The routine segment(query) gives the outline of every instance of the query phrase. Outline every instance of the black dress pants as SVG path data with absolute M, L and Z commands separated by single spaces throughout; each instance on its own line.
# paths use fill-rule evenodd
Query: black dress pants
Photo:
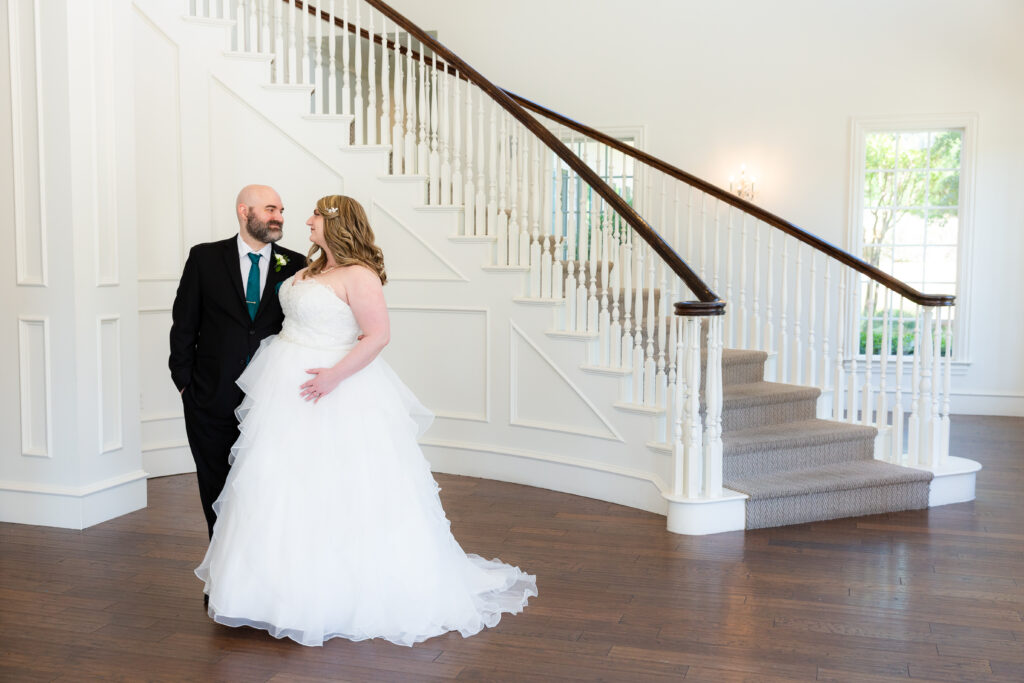
M 224 415 L 213 414 L 197 406 L 194 398 L 190 394 L 191 387 L 186 387 L 182 397 L 186 430 L 188 440 L 195 464 L 201 501 L 208 526 L 208 532 L 211 539 L 216 516 L 212 506 L 223 489 L 230 467 L 228 461 L 231 447 L 239 436 L 239 426 L 235 415 L 231 413 Z

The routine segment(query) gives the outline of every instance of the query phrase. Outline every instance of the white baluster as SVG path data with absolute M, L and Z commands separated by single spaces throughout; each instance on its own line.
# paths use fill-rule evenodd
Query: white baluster
M 581 198 L 589 195 L 589 201 L 581 205 L 581 216 L 584 216 L 582 209 L 586 205 L 586 223 L 588 231 L 588 258 L 587 269 L 589 280 L 586 327 L 587 331 L 594 333 L 598 331 L 599 304 L 597 297 L 597 262 L 599 258 L 600 227 L 598 223 L 599 218 L 596 208 L 597 195 L 590 186 L 586 186 L 587 194 L 581 194 Z M 587 163 L 586 143 L 584 141 L 584 149 L 583 162 Z
M 274 5 L 274 25 L 275 41 L 273 67 L 274 65 L 274 83 L 281 84 L 285 82 L 285 46 L 284 39 L 283 2 L 271 0 Z
M 643 388 L 643 379 L 645 370 L 643 342 L 644 304 L 643 289 L 645 274 L 644 261 L 648 247 L 644 241 L 637 239 L 634 251 L 636 260 L 635 267 L 635 325 L 633 343 L 632 373 L 633 377 L 633 399 L 635 403 L 642 404 L 644 395 Z M 647 310 L 647 316 L 652 315 L 652 311 Z
M 598 364 L 602 367 L 608 367 L 612 364 L 610 360 L 611 346 L 610 342 L 611 334 L 611 314 L 609 308 L 610 271 L 609 266 L 611 239 L 611 227 L 602 200 L 599 205 L 598 216 L 600 223 L 600 268 L 601 294 L 599 304 L 598 327 Z
M 837 345 L 834 367 L 833 392 L 833 420 L 840 421 L 844 419 L 844 386 L 843 382 L 844 370 L 844 341 L 849 336 L 846 330 L 846 323 L 847 319 L 845 305 L 846 278 L 840 266 L 837 266 L 838 270 L 839 295 L 837 301 L 837 308 L 836 335 Z M 831 259 L 828 264 L 831 266 Z
M 354 133 L 354 145 L 364 145 L 365 118 L 366 114 L 363 95 L 362 62 L 361 17 L 360 9 L 362 4 L 360 0 L 355 1 L 355 31 L 353 41 L 355 82 L 353 95 Z M 348 16 L 346 7 L 346 20 Z
M 552 269 L 554 252 L 556 243 L 553 239 L 553 232 L 551 211 L 552 205 L 552 155 L 546 147 L 538 142 L 538 148 L 543 156 L 540 180 L 543 189 L 537 194 L 540 198 L 541 228 L 544 239 L 541 261 L 541 296 L 550 299 L 554 297 L 553 274 Z M 494 212 L 496 221 L 496 202 L 494 202 L 494 190 L 493 185 L 490 194 L 495 206 Z
M 671 350 L 675 366 L 680 368 L 680 372 L 673 386 L 672 399 L 672 411 L 667 413 L 671 423 L 670 437 L 669 441 L 672 445 L 673 462 L 672 495 L 680 499 L 685 491 L 684 484 L 686 480 L 686 453 L 684 441 L 684 425 L 690 390 L 687 381 L 686 373 L 682 371 L 686 357 L 684 340 L 685 336 L 684 319 L 673 315 L 672 326 L 672 337 L 675 341 Z
M 430 152 L 429 145 L 429 109 L 428 98 L 426 90 L 428 81 L 426 69 L 425 47 L 420 43 L 418 74 L 417 103 L 418 121 L 417 152 L 417 169 L 420 174 L 429 174 L 429 156 Z
M 705 193 L 701 193 L 700 212 L 700 254 L 699 258 L 700 270 L 700 278 L 706 282 L 708 278 L 707 272 L 709 263 L 708 248 L 707 219 L 707 207 L 708 195 Z
M 702 498 L 703 480 L 702 466 L 704 461 L 703 432 L 700 413 L 701 357 L 701 320 L 697 317 L 685 317 L 684 322 L 683 337 L 685 350 L 680 362 L 685 371 L 685 386 L 681 402 L 683 406 L 682 425 L 683 434 L 685 470 L 683 484 L 685 497 L 693 499 Z
M 299 55 L 298 40 L 296 34 L 296 20 L 295 13 L 298 11 L 295 6 L 295 0 L 289 0 L 287 9 L 285 23 L 288 60 L 288 82 L 294 84 L 299 82 L 299 75 L 301 71 L 299 64 L 300 57 Z
M 801 284 L 803 272 L 802 264 L 803 242 L 796 241 L 796 263 L 793 293 L 793 341 L 791 371 L 791 375 L 794 379 L 794 383 L 799 384 L 803 383 L 802 371 L 803 367 L 803 341 L 801 328 L 803 289 Z M 813 281 L 810 286 L 813 290 Z
M 323 21 L 321 20 L 319 8 L 314 19 L 314 42 L 315 46 L 314 61 L 314 75 L 313 79 L 314 91 L 314 113 L 319 115 L 324 113 L 324 76 L 323 71 L 324 67 L 323 42 Z
M 938 465 L 942 465 L 948 460 L 950 441 L 951 380 L 951 372 L 954 335 L 953 316 L 954 310 L 953 306 L 947 306 L 947 311 L 945 331 L 945 337 L 946 343 L 943 366 L 943 386 L 942 391 L 943 401 L 941 409 L 940 443 L 937 455 Z
M 623 269 L 621 235 L 624 225 L 619 217 L 614 212 L 611 216 L 612 226 L 611 255 L 615 260 L 610 271 L 611 299 L 611 312 L 609 338 L 609 366 L 615 368 L 622 368 L 622 326 L 619 300 L 621 288 L 621 276 Z
M 234 38 L 236 47 L 235 50 L 239 52 L 246 52 L 245 39 L 245 31 L 247 26 L 245 0 L 238 0 L 235 4 L 235 25 Z M 225 17 L 228 17 L 227 4 L 228 0 L 224 0 L 225 4 Z
M 775 268 L 773 256 L 774 230 L 769 228 L 768 233 L 766 266 L 767 270 L 767 281 L 765 293 L 766 310 L 764 332 L 764 350 L 770 352 L 775 347 L 774 326 L 773 301 L 775 297 L 773 286 L 773 276 Z M 776 353 L 776 364 L 775 381 L 782 381 L 779 353 Z
M 895 374 L 895 394 L 892 415 L 892 432 L 891 451 L 894 463 L 906 465 L 906 455 L 903 450 L 904 423 L 903 397 L 902 393 L 904 361 L 904 307 L 905 299 L 900 295 L 897 331 L 897 340 Z
M 656 385 L 656 404 L 660 407 L 666 407 L 668 375 L 667 376 L 666 349 L 667 338 L 666 331 L 666 325 L 669 315 L 668 303 L 670 294 L 668 290 L 667 268 L 665 263 L 659 259 L 658 263 L 660 295 L 657 306 L 658 311 L 657 322 L 657 337 L 658 343 Z
M 328 25 L 328 99 L 328 114 L 337 114 L 338 110 L 337 74 L 338 64 L 336 58 L 336 10 L 335 0 L 330 0 L 329 9 L 329 13 L 330 17 Z
M 815 330 L 818 319 L 816 304 L 817 278 L 816 257 L 817 253 L 815 249 L 810 249 L 810 274 L 808 291 L 809 301 L 807 316 L 808 341 L 806 351 L 805 366 L 802 375 L 806 384 L 810 386 L 817 386 L 816 357 L 815 353 L 816 345 L 816 339 Z M 828 291 L 826 287 L 823 298 L 827 301 Z
M 676 322 L 677 317 L 673 313 L 671 304 L 665 307 L 669 313 L 663 322 L 667 326 L 668 334 L 668 349 L 667 353 L 668 364 L 666 400 L 666 442 L 673 443 L 675 431 L 674 424 L 678 418 L 680 405 L 678 399 L 678 384 L 680 380 L 678 360 L 677 346 L 679 342 L 678 326 Z
M 448 66 L 443 64 L 438 79 L 440 85 L 439 104 L 440 128 L 439 139 L 441 156 L 439 172 L 440 176 L 439 185 L 440 189 L 439 202 L 443 205 L 450 205 L 452 201 L 452 171 L 449 148 L 450 128 L 449 111 L 450 107 L 449 78 L 447 71 Z
M 740 258 L 740 274 L 739 311 L 738 320 L 739 324 L 738 335 L 740 348 L 746 349 L 750 348 L 749 337 L 749 314 L 747 306 L 747 288 L 748 222 L 746 213 L 741 213 L 741 235 Z
M 417 166 L 416 133 L 417 102 L 416 75 L 416 69 L 413 59 L 412 36 L 407 32 L 405 63 L 406 88 L 404 98 L 406 120 L 405 121 L 405 130 L 403 152 L 405 167 L 405 174 L 414 174 L 427 171 Z
M 859 275 L 853 271 L 848 272 L 851 282 L 847 294 L 848 309 L 846 315 L 850 329 L 847 335 L 847 340 L 851 346 L 850 361 L 846 381 L 848 389 L 848 420 L 852 423 L 857 422 L 858 418 L 857 387 L 857 380 L 858 366 L 857 359 L 859 352 L 859 308 L 857 304 L 857 297 L 859 286 Z
M 822 328 L 821 364 L 821 377 L 820 388 L 825 389 L 827 385 L 830 361 L 829 354 L 829 332 L 832 321 L 830 314 L 830 302 L 832 297 L 831 280 L 831 259 L 827 256 L 823 256 L 824 276 Z M 838 386 L 833 391 L 835 401 L 835 396 L 838 391 Z
M 530 200 L 529 214 L 531 231 L 530 252 L 529 296 L 539 298 L 543 296 L 542 283 L 543 279 L 541 261 L 542 246 L 541 241 L 539 215 L 539 189 L 537 185 L 537 169 L 539 161 L 538 139 L 531 134 L 529 139 L 530 153 L 530 161 L 527 166 L 528 170 L 528 180 L 530 188 L 529 196 Z
M 474 167 L 474 143 L 472 97 L 473 85 L 467 82 L 466 91 L 465 112 L 466 124 L 465 129 L 466 153 L 466 170 L 463 191 L 465 235 L 479 235 L 476 223 L 476 212 L 475 208 L 476 194 L 474 182 L 475 178 Z
M 757 348 L 762 344 L 761 327 L 762 323 L 761 290 L 761 262 L 762 258 L 761 247 L 761 221 L 754 221 L 754 254 L 753 259 L 754 265 L 752 301 L 753 314 L 752 337 L 749 348 Z M 764 346 L 765 351 L 771 350 L 769 346 Z
M 706 498 L 720 497 L 722 493 L 723 459 L 722 428 L 722 408 L 723 402 L 722 379 L 722 355 L 723 343 L 722 316 L 712 316 L 708 319 L 707 348 L 707 376 L 705 382 L 705 393 L 706 411 L 704 436 L 703 493 Z
M 381 93 L 382 101 L 380 113 L 380 145 L 391 145 L 392 114 L 390 96 L 391 85 L 390 64 L 390 56 L 393 51 L 398 59 L 397 40 L 393 45 L 393 50 L 388 47 L 386 19 L 382 14 L 381 19 Z M 447 90 L 445 90 L 446 100 L 445 111 L 447 111 Z M 444 82 L 447 89 L 447 77 Z
M 726 214 L 726 266 L 725 270 L 726 290 L 726 300 L 731 305 L 733 301 L 734 241 L 733 242 L 735 210 L 727 203 L 724 207 Z M 730 347 L 736 347 L 736 329 L 740 321 L 736 319 L 736 315 L 730 310 L 726 320 L 721 321 L 724 327 L 724 338 L 728 340 Z
M 308 6 L 304 3 L 299 17 L 300 21 L 301 61 L 299 66 L 300 74 L 298 82 L 303 84 L 312 82 L 310 78 L 312 67 L 312 63 L 309 45 L 309 17 Z
M 246 46 L 247 51 L 254 53 L 259 52 L 259 42 L 260 20 L 258 15 L 262 10 L 261 0 L 255 0 L 244 15 L 246 18 L 246 33 L 247 37 Z M 246 5 L 245 0 L 239 0 L 240 4 Z
M 875 409 L 875 423 L 880 430 L 886 428 L 889 413 L 887 398 L 887 371 L 890 339 L 889 318 L 889 310 L 891 302 L 891 293 L 889 289 L 885 289 L 882 296 L 883 314 L 882 345 L 880 350 L 879 365 L 879 383 L 878 394 Z M 895 461 L 896 452 L 890 448 L 884 455 L 884 459 L 891 462 Z
M 719 277 L 721 269 L 721 239 L 722 234 L 721 225 L 721 215 L 722 201 L 716 198 L 714 208 L 713 247 L 713 259 L 712 263 L 713 271 L 713 288 L 716 292 L 720 291 Z
M 490 106 L 488 149 L 487 157 L 488 161 L 488 185 L 486 215 L 487 234 L 497 234 L 498 224 L 498 199 L 497 195 L 498 175 L 497 167 L 500 144 L 498 128 L 498 103 L 491 101 Z
M 453 145 L 452 150 L 453 166 L 451 182 L 452 195 L 451 200 L 452 205 L 458 206 L 463 204 L 463 186 L 462 163 L 461 141 L 463 133 L 461 123 L 461 114 L 462 102 L 460 96 L 460 79 L 457 70 L 453 79 L 454 89 L 451 110 L 453 117 L 452 137 Z M 463 211 L 463 234 L 471 234 L 470 215 Z M 472 87 L 467 81 L 467 88 Z
M 932 336 L 932 381 L 930 413 L 928 427 L 928 439 L 927 443 L 931 466 L 936 467 L 942 464 L 939 459 L 942 440 L 941 407 L 942 395 L 942 387 L 941 344 L 942 308 L 932 307 L 933 315 Z
M 913 360 L 912 365 L 911 394 L 911 405 L 907 431 L 908 441 L 908 464 L 913 465 L 927 464 L 922 452 L 921 443 L 921 359 L 923 351 L 922 337 L 928 338 L 923 333 L 923 307 L 919 306 L 915 315 Z
M 656 261 L 657 257 L 653 249 L 647 248 L 647 278 L 646 329 L 646 342 L 644 366 L 644 404 L 648 406 L 654 406 L 656 402 L 656 386 L 655 382 L 657 365 L 654 357 L 655 325 L 657 317 L 657 310 L 655 298 L 656 278 Z
M 519 137 L 519 126 L 513 121 L 511 135 L 509 140 L 510 150 L 508 159 L 509 167 L 509 199 L 510 205 L 508 223 L 508 248 L 509 252 L 508 261 L 509 265 L 519 265 L 520 221 L 519 223 L 518 201 Z M 571 321 L 567 329 L 575 329 Z
M 498 204 L 496 218 L 497 248 L 497 264 L 504 265 L 509 264 L 509 217 L 507 209 L 507 200 L 506 189 L 508 180 L 507 165 L 509 154 L 509 140 L 507 128 L 507 116 L 503 111 L 499 119 L 499 126 L 497 152 L 498 160 Z
M 368 70 L 366 113 L 366 144 L 375 145 L 378 141 L 377 128 L 378 124 L 376 82 L 377 77 L 376 60 L 375 27 L 373 8 L 368 8 Z M 436 75 L 432 74 L 436 80 Z
M 633 256 L 632 241 L 630 237 L 631 227 L 623 221 L 621 227 L 624 232 L 624 237 L 621 242 L 619 261 L 623 269 L 621 274 L 623 310 L 622 318 L 623 324 L 621 347 L 621 355 L 619 366 L 625 369 L 632 368 L 633 337 L 632 332 L 633 323 L 632 310 L 632 266 Z
M 519 223 L 520 230 L 517 261 L 518 265 L 530 265 L 530 245 L 531 241 L 530 222 L 529 147 L 533 135 L 521 126 L 517 128 L 520 136 L 519 151 L 520 155 L 519 166 L 519 178 L 518 189 L 520 194 L 518 202 L 520 210 Z
M 867 284 L 867 299 L 868 315 L 866 325 L 865 357 L 864 380 L 862 386 L 861 400 L 862 422 L 867 425 L 872 423 L 873 400 L 872 371 L 874 353 L 873 348 L 874 314 L 876 303 L 876 289 L 874 281 L 869 280 Z
M 438 72 L 435 57 L 431 56 L 431 67 L 425 73 L 426 79 L 430 84 L 429 94 L 430 106 L 430 150 L 428 162 L 429 190 L 430 204 L 442 205 L 441 192 L 441 163 L 439 149 L 439 131 Z
M 405 146 L 405 116 L 404 60 L 401 53 L 399 28 L 396 24 L 394 38 L 395 48 L 394 53 L 395 58 L 394 81 L 394 120 L 392 130 L 392 173 L 396 175 L 405 173 L 407 161 L 404 154 Z
M 269 7 L 265 4 L 273 0 L 260 0 L 260 21 L 261 31 L 259 44 L 261 52 L 269 54 L 273 53 L 271 38 L 271 26 L 270 21 L 271 13 Z
M 781 284 L 780 297 L 779 340 L 777 359 L 779 378 L 779 382 L 789 382 L 791 378 L 789 364 L 789 359 L 791 351 L 789 343 L 787 317 L 788 302 L 790 293 L 787 287 L 788 265 L 788 242 L 783 235 L 781 249 Z
M 486 183 L 485 174 L 486 170 L 484 157 L 486 149 L 485 144 L 484 108 L 485 98 L 482 91 L 478 100 L 476 133 L 477 137 L 476 151 L 477 155 L 476 166 L 477 174 L 475 186 L 476 194 L 474 203 L 475 215 L 474 220 L 475 234 L 484 235 L 488 234 L 488 227 L 486 222 L 487 202 L 485 191 Z

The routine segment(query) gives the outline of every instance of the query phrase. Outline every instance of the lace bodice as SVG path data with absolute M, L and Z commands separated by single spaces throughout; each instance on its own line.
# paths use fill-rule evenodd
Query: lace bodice
M 312 278 L 300 279 L 294 275 L 281 284 L 279 298 L 285 317 L 280 337 L 295 343 L 318 348 L 331 348 L 350 347 L 356 343 L 358 336 L 362 333 L 350 307 L 335 294 L 332 288 Z

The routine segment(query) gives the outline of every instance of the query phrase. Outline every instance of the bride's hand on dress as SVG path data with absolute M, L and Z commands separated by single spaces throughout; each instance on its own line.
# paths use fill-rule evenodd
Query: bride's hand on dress
M 333 372 L 333 368 L 315 368 L 305 371 L 315 376 L 300 386 L 300 395 L 305 401 L 313 400 L 314 403 L 318 402 L 322 397 L 335 389 L 340 382 L 340 378 L 337 373 Z

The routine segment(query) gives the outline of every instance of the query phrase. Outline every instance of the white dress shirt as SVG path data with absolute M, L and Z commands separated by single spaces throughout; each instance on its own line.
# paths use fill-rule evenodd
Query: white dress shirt
M 239 256 L 239 261 L 242 283 L 242 292 L 246 292 L 251 265 L 251 261 L 248 255 L 251 253 L 258 253 L 261 258 L 259 259 L 260 285 L 261 300 L 269 272 L 270 259 L 272 254 L 272 244 L 266 244 L 258 252 L 254 252 L 245 242 L 239 233 L 237 241 Z

